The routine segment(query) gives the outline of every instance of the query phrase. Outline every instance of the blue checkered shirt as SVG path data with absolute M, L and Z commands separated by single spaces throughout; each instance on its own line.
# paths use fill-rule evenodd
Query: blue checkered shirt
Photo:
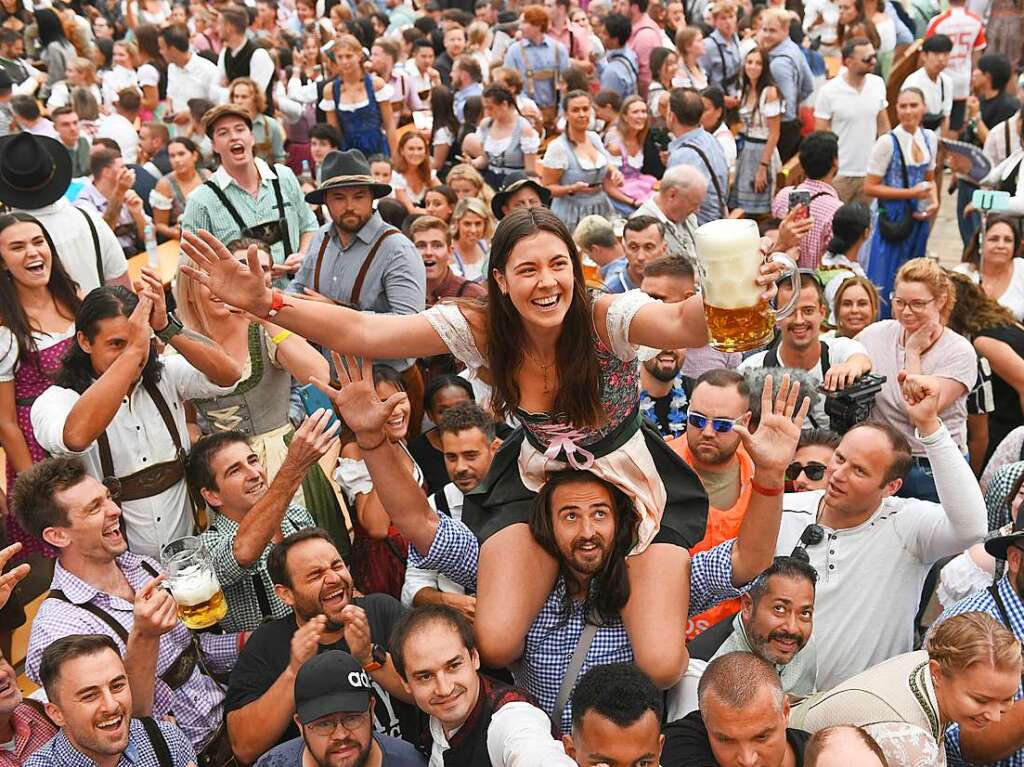
M 946 610 L 935 624 L 936 625 L 949 618 L 963 613 L 977 611 L 984 612 L 990 615 L 1002 625 L 1006 625 L 994 598 L 986 589 L 970 595 Z M 1019 640 L 1024 640 L 1024 603 L 1011 586 L 1008 580 L 1005 576 L 997 584 L 997 590 L 1006 608 L 1011 625 L 1008 627 Z M 948 761 L 951 766 L 967 764 L 960 751 L 959 726 L 955 724 L 946 731 L 945 740 Z M 1024 748 L 1008 758 L 992 763 L 991 767 L 1024 767 Z M 1019 688 L 1015 700 L 1024 699 L 1024 688 Z
M 514 673 L 516 684 L 533 695 L 542 709 L 551 717 L 561 683 L 585 624 L 585 600 L 573 601 L 566 617 L 565 612 L 566 582 L 560 577 L 527 633 L 523 655 Z M 466 525 L 445 515 L 438 515 L 438 528 L 430 551 L 424 557 L 411 545 L 409 553 L 409 565 L 440 572 L 466 588 L 467 592 L 475 593 L 479 558 L 479 541 Z M 711 549 L 694 555 L 691 562 L 690 598 L 689 611 L 691 616 L 703 612 L 721 601 L 738 597 L 742 592 L 733 586 L 731 556 L 733 541 L 729 540 Z M 599 627 L 589 648 L 578 678 L 582 678 L 589 668 L 600 665 L 634 660 L 626 629 L 617 618 Z M 571 705 L 567 703 L 560 716 L 562 732 L 569 732 L 571 724 Z
M 74 748 L 62 730 L 27 759 L 23 767 L 95 767 L 95 762 Z M 141 721 L 133 719 L 130 724 L 128 745 L 117 763 L 117 767 L 162 767 Z M 173 767 L 194 767 L 198 762 L 195 750 L 183 733 L 173 724 L 166 722 L 157 722 L 171 754 Z
M 74 634 L 105 634 L 115 641 L 123 657 L 126 647 L 109 625 L 77 605 L 91 602 L 109 614 L 130 633 L 133 623 L 133 604 L 119 597 L 102 592 L 64 569 L 58 560 L 50 589 L 60 589 L 71 602 L 51 598 L 43 601 L 32 624 L 25 664 L 26 674 L 40 685 L 39 668 L 43 651 L 56 640 Z M 215 681 L 201 672 L 197 665 L 191 676 L 177 689 L 172 689 L 158 676 L 166 671 L 189 646 L 192 636 L 180 619 L 174 629 L 160 637 L 152 715 L 157 719 L 170 715 L 193 744 L 204 745 L 222 722 L 224 693 Z M 213 635 L 204 633 L 198 637 L 205 661 L 213 673 L 226 672 L 232 668 L 238 656 L 238 636 L 234 634 Z M 136 592 L 153 578 L 141 565 L 144 560 L 158 570 L 162 570 L 154 560 L 127 551 L 115 560 L 131 586 Z

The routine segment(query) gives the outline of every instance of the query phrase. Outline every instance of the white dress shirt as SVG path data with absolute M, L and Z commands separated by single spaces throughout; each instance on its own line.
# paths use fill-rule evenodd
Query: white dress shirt
M 465 594 L 465 589 L 459 584 L 437 571 L 418 568 L 410 564 L 407 568 L 401 595 L 401 602 L 412 608 L 415 595 L 423 588 L 430 588 L 446 593 Z M 461 520 L 464 495 L 454 483 L 448 483 L 443 489 L 448 505 L 448 510 L 451 517 L 456 520 Z M 428 503 L 433 511 L 437 512 L 436 503 L 432 494 L 428 499 Z
M 139 136 L 133 124 L 125 117 L 115 112 L 100 117 L 95 138 L 110 138 L 117 142 L 125 164 L 136 164 L 138 155 Z
M 154 402 L 141 384 L 137 384 L 122 401 L 113 419 L 106 429 L 114 468 L 117 476 L 124 476 L 176 458 L 175 446 Z M 130 551 L 159 559 L 160 548 L 169 541 L 192 534 L 193 520 L 185 482 L 184 478 L 170 488 L 152 497 L 120 503 Z M 99 479 L 103 478 L 98 447 L 95 441 L 83 452 L 71 451 L 64 442 L 64 428 L 69 414 L 81 396 L 73 390 L 53 385 L 34 402 L 31 412 L 32 427 L 39 444 L 52 455 L 77 455 L 83 457 L 88 473 Z M 218 387 L 183 357 L 173 353 L 162 358 L 164 367 L 157 386 L 171 411 L 183 447 L 187 450 L 190 445 L 186 424 L 184 402 L 190 399 L 221 396 L 231 393 L 235 387 Z
M 168 64 L 167 96 L 173 113 L 188 110 L 188 100 L 194 98 L 208 99 L 217 102 L 219 75 L 217 65 L 193 52 L 183 68 L 173 63 Z
M 267 50 L 261 47 L 257 46 L 250 60 L 249 77 L 256 82 L 261 91 L 265 91 L 275 72 L 275 66 Z M 221 51 L 218 59 L 219 81 L 226 83 L 225 55 L 227 50 L 226 45 Z M 244 44 L 231 52 L 236 56 Z

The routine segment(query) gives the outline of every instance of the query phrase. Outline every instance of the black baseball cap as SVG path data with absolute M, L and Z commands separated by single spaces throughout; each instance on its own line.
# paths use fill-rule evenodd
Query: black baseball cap
M 333 713 L 359 713 L 369 710 L 372 682 L 360 663 L 349 654 L 339 650 L 330 650 L 310 658 L 299 670 L 294 685 L 294 695 L 297 715 L 303 725 Z
M 936 34 L 924 40 L 921 48 L 922 52 L 927 53 L 933 52 L 938 53 L 951 53 L 953 46 L 951 38 L 944 34 Z

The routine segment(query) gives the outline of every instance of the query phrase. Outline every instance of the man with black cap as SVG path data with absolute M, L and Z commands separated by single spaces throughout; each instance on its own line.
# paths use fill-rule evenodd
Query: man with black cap
M 305 196 L 308 203 L 327 206 L 330 218 L 312 238 L 290 289 L 294 292 L 374 313 L 413 314 L 425 310 L 426 276 L 423 259 L 409 238 L 383 220 L 373 203 L 391 193 L 390 185 L 375 182 L 363 152 L 353 149 L 346 151 L 331 151 L 323 158 L 320 187 Z M 414 410 L 409 424 L 417 431 L 422 413 L 417 404 L 422 400 L 423 383 L 413 359 L 379 360 L 401 373 Z
M 536 178 L 528 176 L 525 172 L 517 171 L 508 174 L 500 191 L 494 195 L 491 204 L 492 212 L 499 221 L 514 210 L 522 208 L 549 207 L 551 200 L 551 192 L 539 183 Z
M 204 129 L 221 164 L 213 176 L 189 195 L 181 221 L 183 229 L 194 233 L 204 228 L 224 243 L 244 236 L 260 240 L 270 246 L 273 262 L 272 272 L 276 279 L 295 273 L 318 225 L 310 207 L 305 204 L 300 186 L 292 170 L 279 164 L 272 167 L 253 155 L 254 139 L 252 131 L 252 120 L 247 111 L 235 105 L 225 104 L 211 109 L 203 118 Z
M 296 677 L 294 688 L 296 712 L 293 718 L 302 735 L 273 748 L 256 762 L 257 767 L 424 767 L 425 761 L 412 745 L 402 740 L 373 732 L 372 724 L 375 701 L 369 676 L 351 655 L 340 650 L 331 650 L 315 656 L 303 664 Z
M 1009 629 L 1020 640 L 1024 639 L 1024 514 L 1018 514 L 1010 532 L 990 538 L 984 545 L 985 551 L 997 560 L 1005 562 L 1005 575 L 987 589 L 972 594 L 946 610 L 934 624 L 933 628 L 943 621 L 962 613 L 978 611 L 987 613 Z M 1024 763 L 1024 706 L 1018 702 L 1000 720 L 982 729 L 964 730 L 954 723 L 946 732 L 946 748 L 952 763 L 962 761 L 973 764 L 992 764 L 998 767 L 1013 767 Z M 1024 699 L 1024 691 L 1018 689 L 1016 700 Z M 1016 507 L 1016 499 L 1008 499 Z
M 18 133 L 0 138 L 0 201 L 12 209 L 31 214 L 40 221 L 50 235 L 57 255 L 83 295 L 104 284 L 131 287 L 124 253 L 113 231 L 97 212 L 75 208 L 64 196 L 72 176 L 72 162 L 69 153 L 60 141 L 27 133 Z

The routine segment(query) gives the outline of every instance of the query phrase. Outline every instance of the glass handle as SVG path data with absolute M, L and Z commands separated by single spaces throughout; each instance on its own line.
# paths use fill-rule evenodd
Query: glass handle
M 775 311 L 775 316 L 776 321 L 788 317 L 794 310 L 799 299 L 801 287 L 800 282 L 800 275 L 796 263 L 790 258 L 782 253 L 773 253 L 768 260 L 776 260 L 788 267 L 783 277 L 788 276 L 790 280 L 791 292 L 791 296 L 786 306 Z

